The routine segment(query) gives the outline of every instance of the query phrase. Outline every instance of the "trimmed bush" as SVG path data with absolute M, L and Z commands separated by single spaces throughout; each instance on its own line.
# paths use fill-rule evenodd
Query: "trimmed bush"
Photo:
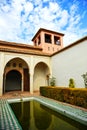
M 43 86 L 45 87 L 40 87 L 40 94 L 43 96 L 54 99 L 59 101 L 64 102 L 78 106 L 82 107 L 87 108 L 87 89 L 85 88 L 73 88 L 59 87 L 49 87 Z
M 69 81 L 69 88 L 75 88 L 75 86 L 74 79 L 70 78 Z

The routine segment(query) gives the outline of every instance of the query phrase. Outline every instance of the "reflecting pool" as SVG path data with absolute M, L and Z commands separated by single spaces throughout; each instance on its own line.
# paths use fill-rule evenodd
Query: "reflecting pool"
M 38 102 L 36 101 L 32 100 L 30 101 L 26 101 L 22 102 L 12 103 L 10 105 L 14 113 L 23 129 L 24 130 L 86 130 L 87 128 L 87 126 L 81 124 L 69 118 L 65 117 L 65 116 L 58 113 L 45 106 Z

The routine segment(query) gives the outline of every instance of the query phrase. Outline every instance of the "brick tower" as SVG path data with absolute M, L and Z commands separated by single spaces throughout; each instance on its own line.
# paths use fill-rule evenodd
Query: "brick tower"
M 45 29 L 42 28 L 41 27 L 32 39 L 34 46 L 38 46 L 42 48 L 44 50 L 42 51 L 48 53 L 52 54 L 58 51 L 62 48 L 63 48 L 63 38 L 64 34 L 57 32 Z

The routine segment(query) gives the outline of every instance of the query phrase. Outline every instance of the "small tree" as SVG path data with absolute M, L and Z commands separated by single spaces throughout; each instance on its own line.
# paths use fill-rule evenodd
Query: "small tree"
M 75 84 L 74 79 L 70 78 L 69 81 L 69 88 L 75 88 Z
M 55 86 L 56 85 L 56 81 L 55 77 L 51 77 L 53 78 L 50 78 L 50 84 L 51 86 Z
M 86 73 L 82 75 L 82 76 L 84 80 L 85 87 L 87 88 L 87 71 Z

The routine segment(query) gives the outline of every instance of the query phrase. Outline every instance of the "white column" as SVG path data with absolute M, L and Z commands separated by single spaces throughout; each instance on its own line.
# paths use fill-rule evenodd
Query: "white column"
M 34 85 L 33 80 L 34 70 L 33 66 L 34 68 L 34 62 L 33 64 L 34 60 L 32 55 L 31 58 L 30 69 L 29 67 L 30 71 L 29 70 L 30 77 L 30 93 L 33 94 L 33 83 Z
M 33 73 L 30 73 L 30 93 L 33 94 Z
M 3 77 L 0 72 L 0 96 L 2 96 L 3 92 L 3 81 L 2 83 L 3 79 L 2 77 Z
M 1 53 L 0 56 L 0 97 L 3 93 L 3 80 L 4 68 L 4 53 Z

